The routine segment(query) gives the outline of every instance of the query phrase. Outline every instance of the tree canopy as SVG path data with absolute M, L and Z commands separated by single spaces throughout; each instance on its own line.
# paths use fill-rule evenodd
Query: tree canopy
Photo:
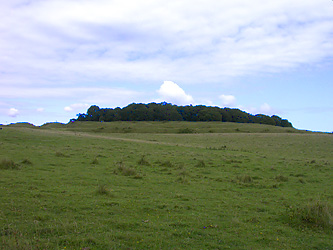
M 207 121 L 234 122 L 241 123 L 256 123 L 287 127 L 292 127 L 292 124 L 287 120 L 275 115 L 269 116 L 262 114 L 253 115 L 237 109 L 214 107 L 201 105 L 193 106 L 192 105 L 186 106 L 179 106 L 164 102 L 160 103 L 151 103 L 147 104 L 139 103 L 133 103 L 123 108 L 100 108 L 93 104 L 87 111 L 87 113 L 81 113 L 77 115 L 77 119 L 71 119 L 71 121 L 101 121 L 105 122 L 122 121 L 194 121 L 192 122 Z

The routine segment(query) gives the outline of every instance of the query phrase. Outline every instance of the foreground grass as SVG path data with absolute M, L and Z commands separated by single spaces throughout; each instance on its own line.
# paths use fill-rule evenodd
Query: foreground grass
M 134 130 L 144 129 L 143 123 L 114 123 L 112 129 L 118 126 L 119 134 L 108 128 L 97 130 L 101 123 L 88 123 L 71 129 L 54 126 L 39 128 L 13 126 L 2 129 L 0 133 L 0 165 L 6 167 L 0 167 L 0 249 L 332 249 L 332 160 L 333 139 L 331 135 L 308 133 L 291 133 L 287 131 L 266 131 L 275 127 L 243 126 L 237 131 L 228 124 L 204 123 L 191 123 L 189 128 L 195 131 L 207 130 L 205 134 L 196 133 L 186 134 L 179 133 L 180 125 L 176 123 L 163 123 L 173 134 L 160 133 L 162 129 L 150 123 L 150 132 L 135 133 Z M 234 133 L 211 133 L 209 129 L 220 131 L 233 131 Z M 131 127 L 131 132 L 121 130 L 123 126 Z

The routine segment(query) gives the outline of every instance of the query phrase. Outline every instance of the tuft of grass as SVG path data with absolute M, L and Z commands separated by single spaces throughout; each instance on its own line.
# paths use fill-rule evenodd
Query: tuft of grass
M 290 220 L 293 224 L 302 224 L 306 226 L 320 227 L 320 228 L 333 230 L 333 207 L 329 203 L 318 200 L 314 200 L 303 206 L 295 207 L 291 206 L 287 208 L 287 212 Z
M 151 164 L 145 159 L 145 155 L 142 155 L 141 159 L 138 161 L 138 164 L 142 166 L 150 166 Z
M 179 171 L 178 176 L 179 176 L 176 181 L 184 184 L 188 184 L 189 183 L 189 179 L 188 178 L 190 175 L 188 171 L 183 167 L 180 169 L 180 173 Z
M 307 182 L 303 179 L 305 178 L 299 178 L 299 182 L 303 184 L 305 184 Z
M 189 176 L 189 174 L 187 170 L 186 169 L 182 169 L 178 174 L 180 176 Z
M 248 183 L 249 183 L 253 182 L 253 178 L 251 176 L 247 175 L 240 175 L 242 176 L 238 176 L 236 177 L 239 182 Z
M 55 153 L 55 156 L 58 157 L 65 157 L 65 154 L 61 152 L 60 153 L 59 151 Z
M 137 174 L 135 174 L 133 178 L 136 179 L 142 179 L 143 178 L 142 175 L 141 176 L 138 172 Z
M 91 163 L 92 164 L 96 165 L 100 163 L 99 162 L 98 158 L 94 158 Z
M 123 167 L 121 171 L 123 175 L 128 176 L 136 176 L 137 174 L 135 169 L 127 167 Z
M 30 160 L 26 158 L 27 159 L 22 160 L 22 164 L 31 165 L 33 164 Z
M 190 128 L 181 128 L 183 129 L 179 129 L 178 132 L 180 134 L 190 134 L 195 133 L 195 130 Z
M 0 169 L 19 169 L 19 165 L 17 164 L 13 161 L 9 159 L 2 159 L 0 162 Z
M 232 160 L 225 160 L 225 163 L 229 164 L 233 163 L 237 163 L 240 164 L 244 162 L 240 160 L 230 159 Z
M 100 195 L 106 195 L 111 196 L 111 194 L 110 190 L 107 189 L 106 185 L 102 184 L 100 184 L 97 188 L 96 193 Z
M 118 166 L 117 171 L 121 173 L 122 175 L 127 176 L 139 176 L 134 168 L 132 168 L 125 166 L 125 165 L 121 160 L 119 163 L 118 161 Z
M 282 175 L 277 175 L 275 178 L 276 181 L 281 182 L 287 182 L 288 181 L 288 177 L 286 177 Z
M 171 168 L 175 166 L 168 160 L 166 161 L 161 163 L 160 165 L 163 167 Z
M 206 149 L 211 150 L 225 150 L 226 148 L 226 146 L 224 145 L 217 147 L 206 147 Z
M 188 177 L 185 175 L 180 175 L 177 179 L 176 181 L 183 184 L 188 184 L 189 182 Z
M 206 165 L 204 161 L 205 160 L 199 160 L 195 166 L 196 167 L 202 168 L 206 167 Z

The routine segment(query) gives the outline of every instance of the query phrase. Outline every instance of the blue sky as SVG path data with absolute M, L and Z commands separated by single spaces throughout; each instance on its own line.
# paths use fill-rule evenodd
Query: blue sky
M 169 0 L 46 0 L 12 0 L 0 2 L 0 125 L 15 122 L 28 122 L 38 125 L 48 122 L 67 122 L 79 113 L 84 113 L 91 104 L 103 107 L 123 107 L 133 102 L 142 103 L 167 101 L 178 105 L 199 104 L 223 107 L 239 108 L 253 114 L 262 113 L 269 115 L 275 114 L 292 122 L 295 128 L 329 132 L 333 132 L 333 0 L 255 0 L 251 1 L 239 0 Z

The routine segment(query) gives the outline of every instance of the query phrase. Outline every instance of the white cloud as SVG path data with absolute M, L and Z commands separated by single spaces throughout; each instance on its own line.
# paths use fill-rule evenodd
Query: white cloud
M 222 100 L 222 104 L 225 106 L 233 106 L 235 104 L 236 100 L 235 96 L 231 95 L 225 95 L 223 94 L 218 97 Z
M 272 111 L 272 109 L 270 105 L 266 103 L 265 103 L 261 105 L 259 110 L 261 110 L 259 111 L 265 114 L 270 114 Z
M 245 111 L 251 114 L 263 114 L 271 116 L 272 115 L 276 115 L 278 112 L 279 114 L 278 110 L 275 109 L 270 106 L 269 104 L 265 103 L 257 107 L 249 107 L 239 106 L 240 109 Z
M 191 95 L 186 94 L 184 90 L 175 83 L 171 81 L 163 81 L 165 82 L 161 85 L 159 90 L 157 91 L 163 100 L 163 101 L 170 102 L 173 104 L 184 105 L 188 104 L 192 104 L 194 101 Z
M 36 111 L 39 112 L 44 112 L 45 109 L 43 108 L 37 108 Z
M 10 108 L 8 111 L 8 115 L 11 117 L 15 117 L 19 114 L 19 110 L 15 108 Z
M 89 106 L 89 104 L 76 103 L 65 107 L 64 110 L 67 112 L 69 112 L 77 110 L 87 109 Z

